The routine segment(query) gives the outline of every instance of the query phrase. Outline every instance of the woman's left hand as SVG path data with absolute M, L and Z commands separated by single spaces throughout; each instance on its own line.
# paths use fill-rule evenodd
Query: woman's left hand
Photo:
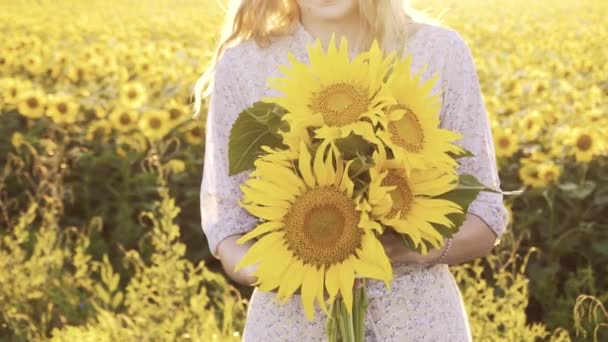
M 423 255 L 405 247 L 401 237 L 397 236 L 397 233 L 387 229 L 379 238 L 384 248 L 387 255 L 391 261 L 392 264 L 423 264 L 430 263 L 438 257 L 437 253 L 440 250 L 434 249 Z

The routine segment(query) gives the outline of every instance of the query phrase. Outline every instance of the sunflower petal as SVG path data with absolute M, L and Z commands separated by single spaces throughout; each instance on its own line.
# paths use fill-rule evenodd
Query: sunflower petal
M 349 258 L 342 262 L 339 269 L 340 289 L 341 294 L 343 298 L 349 314 L 352 314 L 353 293 L 354 281 L 354 269 L 353 262 L 354 256 L 349 257 Z
M 307 147 L 303 141 L 300 141 L 300 150 L 299 163 L 298 167 L 307 186 L 311 188 L 315 187 L 316 183 L 315 179 L 312 172 L 311 165 L 311 156 L 309 152 Z
M 242 244 L 250 240 L 259 236 L 276 230 L 284 227 L 284 223 L 281 221 L 269 221 L 260 224 L 253 229 L 242 236 L 235 242 Z

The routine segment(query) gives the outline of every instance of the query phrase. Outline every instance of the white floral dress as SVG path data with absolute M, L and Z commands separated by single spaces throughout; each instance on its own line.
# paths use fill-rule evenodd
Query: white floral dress
M 252 40 L 244 41 L 226 50 L 218 64 L 208 111 L 205 156 L 200 198 L 202 226 L 212 253 L 217 259 L 217 244 L 227 236 L 247 232 L 255 226 L 256 220 L 236 203 L 241 195 L 240 184 L 247 179 L 249 171 L 229 177 L 227 169 L 227 146 L 229 131 L 238 113 L 264 97 L 279 95 L 276 91 L 266 87 L 266 78 L 281 75 L 277 65 L 288 65 L 288 50 L 301 61 L 307 61 L 306 45 L 315 39 L 299 24 L 291 34 L 274 38 L 269 47 L 260 47 Z M 424 23 L 405 43 L 404 50 L 413 55 L 412 72 L 421 71 L 424 64 L 429 64 L 421 78 L 426 81 L 438 70 L 441 78 L 432 91 L 442 93 L 441 127 L 461 132 L 464 137 L 456 143 L 474 153 L 475 157 L 462 158 L 459 172 L 473 174 L 484 183 L 495 188 L 500 187 L 489 120 L 483 103 L 477 74 L 470 49 L 460 34 L 451 28 Z M 369 306 L 366 321 L 366 341 L 471 341 L 467 316 L 458 287 L 446 263 L 424 269 L 419 266 L 395 266 L 391 293 L 378 281 L 368 281 Z M 325 341 L 324 317 L 320 308 L 316 305 L 315 322 L 308 322 L 304 314 L 299 295 L 295 295 L 282 307 L 274 301 L 275 293 L 261 291 L 256 286 L 250 300 L 243 337 L 243 341 Z M 496 235 L 497 241 L 507 228 L 508 216 L 502 200 L 502 195 L 482 192 L 471 205 L 468 212 L 482 218 Z

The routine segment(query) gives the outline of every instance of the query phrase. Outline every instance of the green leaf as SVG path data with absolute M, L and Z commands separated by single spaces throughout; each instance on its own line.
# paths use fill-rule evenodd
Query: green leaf
M 461 150 L 462 148 L 463 152 L 458 154 L 452 152 L 448 152 L 448 156 L 449 154 L 452 158 L 457 159 L 465 157 L 471 157 L 475 156 L 473 153 L 468 150 L 461 147 Z
M 503 193 L 499 191 L 489 188 L 480 182 L 475 176 L 468 174 L 461 174 L 459 177 L 459 183 L 457 187 L 451 191 L 445 193 L 434 198 L 445 199 L 459 204 L 462 208 L 463 212 L 459 214 L 455 213 L 448 214 L 447 217 L 454 223 L 456 227 L 460 227 L 466 218 L 466 214 L 470 205 L 476 198 L 481 191 L 486 191 L 496 193 Z M 444 236 L 451 236 L 456 231 L 454 230 L 439 224 L 433 223 L 434 228 L 441 234 Z
M 559 183 L 558 188 L 564 192 L 567 197 L 580 200 L 585 198 L 592 194 L 596 187 L 596 183 L 592 181 L 587 181 L 581 185 L 576 184 L 571 182 L 560 184 Z
M 228 143 L 229 175 L 234 175 L 253 168 L 253 163 L 261 153 L 261 147 L 266 145 L 272 148 L 282 147 L 282 140 L 278 132 L 281 127 L 281 118 L 285 111 L 281 108 L 273 104 L 266 103 L 259 101 L 239 114 L 231 129 Z
M 371 155 L 374 146 L 362 137 L 353 133 L 351 133 L 346 137 L 335 140 L 335 144 L 342 153 L 345 160 L 353 159 L 358 155 Z
M 454 189 L 441 195 L 435 198 L 445 199 L 454 202 L 458 204 L 466 211 L 469 205 L 477 196 L 480 191 L 487 189 L 490 191 L 497 192 L 486 187 L 481 183 L 473 176 L 469 174 L 461 174 L 459 177 L 459 182 L 458 186 Z

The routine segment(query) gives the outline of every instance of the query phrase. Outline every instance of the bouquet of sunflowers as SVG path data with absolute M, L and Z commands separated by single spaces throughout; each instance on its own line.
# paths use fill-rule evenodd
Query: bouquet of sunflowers
M 243 196 L 240 205 L 260 220 L 257 226 L 239 239 L 239 243 L 257 239 L 235 269 L 259 263 L 254 274 L 257 278 L 256 286 L 265 291 L 275 290 L 282 305 L 300 288 L 302 304 L 307 318 L 313 321 L 315 300 L 327 316 L 326 332 L 330 341 L 362 341 L 367 303 L 365 278 L 381 280 L 389 290 L 393 276 L 391 264 L 378 237 L 389 228 L 398 233 L 406 247 L 423 254 L 434 248 L 441 248 L 445 238 L 455 233 L 464 220 L 468 206 L 480 191 L 496 191 L 487 188 L 471 175 L 459 175 L 456 170 L 459 158 L 472 155 L 452 142 L 461 138 L 460 134 L 439 127 L 440 98 L 430 93 L 438 74 L 425 83 L 420 82 L 420 74 L 411 74 L 411 55 L 400 59 L 393 53 L 385 56 L 375 41 L 370 49 L 350 60 L 346 39 L 337 47 L 333 36 L 326 52 L 318 41 L 308 46 L 309 64 L 302 63 L 289 54 L 290 66 L 280 66 L 283 77 L 268 79 L 268 86 L 281 92 L 282 96 L 265 98 L 241 113 L 233 125 L 229 142 L 229 172 L 233 174 L 252 169 L 248 179 L 241 186 Z M 363 286 L 354 288 L 355 278 L 360 278 Z

